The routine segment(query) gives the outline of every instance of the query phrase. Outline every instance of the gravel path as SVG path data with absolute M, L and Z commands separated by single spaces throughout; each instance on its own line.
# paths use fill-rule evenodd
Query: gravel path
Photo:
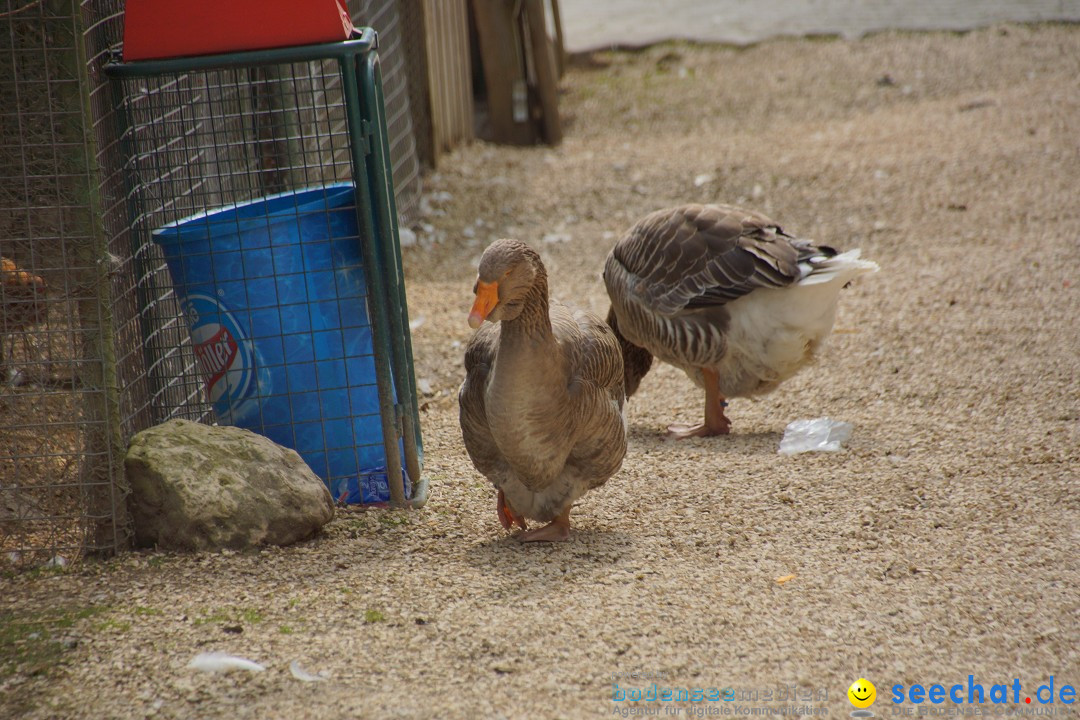
M 672 39 L 743 45 L 784 36 L 834 35 L 850 39 L 881 30 L 970 30 L 1001 22 L 1080 21 L 1080 0 L 905 0 L 899 3 L 892 0 L 769 0 L 663 0 L 590 0 L 586 2 L 565 2 L 560 4 L 566 47 L 573 53 L 613 47 L 638 47 Z
M 1080 84 L 1080 27 L 1076 26 L 1002 26 L 966 34 L 882 34 L 856 41 L 776 41 L 744 49 L 666 45 L 631 54 L 600 54 L 571 68 L 565 80 L 566 141 L 558 150 L 471 146 L 452 155 L 429 181 L 431 212 L 406 258 L 418 375 L 432 387 L 422 417 L 432 501 L 420 512 L 343 511 L 318 540 L 291 548 L 190 556 L 139 553 L 66 571 L 43 571 L 0 580 L 0 716 L 33 718 L 602 717 L 621 709 L 612 692 L 644 687 L 733 688 L 737 701 L 641 705 L 678 718 L 751 708 L 789 712 L 808 706 L 847 716 L 846 687 L 863 675 L 878 686 L 877 716 L 893 715 L 893 685 L 1021 682 L 1026 697 L 1054 676 L 1056 687 L 1080 684 Z M 575 510 L 575 535 L 567 544 L 523 547 L 497 525 L 494 491 L 471 467 L 461 443 L 455 400 L 476 259 L 490 238 L 513 235 L 540 248 L 557 296 L 604 313 L 601 261 L 618 234 L 642 214 L 680 201 L 742 202 L 770 213 L 794 233 L 863 252 L 883 268 L 845 291 L 834 335 L 818 363 L 761 401 L 732 401 L 733 436 L 671 443 L 660 436 L 667 422 L 697 420 L 703 400 L 687 378 L 667 366 L 653 371 L 629 405 L 630 449 L 622 471 Z M 824 415 L 852 422 L 855 431 L 844 452 L 784 457 L 776 452 L 787 422 Z M 262 663 L 267 672 L 208 675 L 184 668 L 197 652 L 231 652 Z M 306 672 L 326 671 L 326 682 L 304 683 L 289 674 L 294 659 Z

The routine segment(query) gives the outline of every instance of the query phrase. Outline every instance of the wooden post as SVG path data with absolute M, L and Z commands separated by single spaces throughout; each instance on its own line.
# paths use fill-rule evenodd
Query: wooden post
M 525 0 L 524 5 L 536 78 L 537 92 L 541 110 L 542 138 L 547 144 L 558 145 L 562 139 L 562 131 L 558 108 L 558 72 L 551 40 L 547 32 L 544 0 Z
M 517 23 L 513 13 L 513 4 L 504 0 L 472 0 L 474 15 L 479 41 L 494 142 L 521 145 L 536 144 L 539 135 L 527 112 L 523 121 L 515 120 L 514 95 L 515 87 L 520 91 L 525 89 L 525 71 L 523 65 L 523 49 Z
M 133 533 L 126 505 L 129 488 L 122 466 L 127 447 L 122 434 L 116 331 L 112 300 L 108 240 L 105 232 L 99 182 L 103 175 L 98 164 L 98 146 L 94 132 L 89 83 L 84 81 L 63 91 L 68 107 L 80 107 L 82 111 L 81 126 L 70 128 L 66 139 L 82 146 L 83 157 L 74 152 L 65 157 L 75 163 L 73 174 L 84 176 L 87 186 L 74 191 L 85 193 L 86 203 L 83 230 L 89 240 L 77 246 L 69 261 L 68 272 L 75 273 L 74 267 L 82 268 L 79 277 L 90 290 L 83 292 L 77 304 L 82 340 L 81 352 L 86 360 L 80 378 L 85 389 L 81 422 L 84 445 L 79 474 L 86 523 L 83 536 L 85 553 L 110 555 L 128 546 Z M 77 77 L 88 70 L 88 56 L 79 0 L 68 0 L 75 23 L 74 46 L 70 59 L 75 65 L 73 77 Z
M 437 167 L 440 156 L 456 146 L 473 139 L 473 92 L 470 66 L 471 58 L 469 43 L 467 0 L 423 0 L 427 81 L 427 95 L 430 99 L 431 153 L 431 166 Z
M 567 61 L 559 0 L 550 0 L 555 36 L 555 55 L 559 80 L 563 77 L 565 73 Z

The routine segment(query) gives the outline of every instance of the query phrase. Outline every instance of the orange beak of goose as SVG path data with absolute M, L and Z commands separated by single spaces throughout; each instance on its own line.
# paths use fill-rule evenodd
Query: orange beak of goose
M 487 283 L 478 280 L 475 289 L 476 298 L 469 315 L 468 321 L 471 328 L 475 329 L 479 328 L 498 302 L 498 282 Z

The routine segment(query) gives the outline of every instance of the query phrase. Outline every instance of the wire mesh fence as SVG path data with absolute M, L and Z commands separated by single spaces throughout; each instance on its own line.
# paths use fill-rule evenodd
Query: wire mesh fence
M 181 74 L 126 82 L 122 108 L 128 128 L 123 137 L 127 151 L 121 172 L 126 174 L 132 222 L 126 254 L 133 258 L 139 311 L 135 317 L 142 337 L 143 362 L 123 363 L 123 373 L 142 375 L 144 362 L 148 386 L 129 406 L 139 427 L 174 417 L 205 420 L 211 410 L 195 371 L 196 361 L 160 250 L 148 242 L 155 229 L 207 210 L 285 190 L 350 179 L 348 144 L 343 138 L 344 126 L 340 82 L 336 68 L 319 66 L 313 74 L 308 67 L 267 67 Z
M 336 61 L 315 61 L 166 74 L 124 79 L 123 106 L 128 128 L 122 137 L 128 157 L 121 171 L 129 181 L 134 218 L 132 255 L 144 298 L 137 319 L 143 332 L 150 424 L 177 417 L 221 421 L 251 429 L 298 451 L 340 500 L 371 503 L 389 500 L 369 304 L 361 245 L 377 241 L 362 234 L 356 218 L 352 144 L 365 139 L 349 135 L 341 69 Z
M 102 336 L 109 324 L 94 199 L 97 182 L 92 154 L 85 137 L 84 106 L 88 81 L 81 59 L 82 27 L 70 4 L 9 2 L 0 4 L 0 255 L 0 538 L 0 567 L 19 567 L 47 562 L 64 563 L 88 551 L 111 549 L 124 540 L 118 512 L 119 460 L 111 445 L 114 417 L 105 381 Z
M 71 561 L 85 554 L 120 550 L 129 540 L 122 461 L 127 438 L 168 416 L 211 421 L 213 404 L 162 251 L 148 240 L 152 230 L 210 207 L 219 207 L 292 189 L 350 180 L 347 152 L 341 142 L 340 75 L 329 63 L 305 63 L 177 77 L 120 88 L 101 71 L 122 45 L 124 0 L 49 2 L 0 1 L 0 318 L 0 569 Z M 349 4 L 358 23 L 387 27 L 380 35 L 397 206 L 404 215 L 416 206 L 420 180 L 412 124 L 405 53 L 414 0 L 378 2 L 355 0 Z

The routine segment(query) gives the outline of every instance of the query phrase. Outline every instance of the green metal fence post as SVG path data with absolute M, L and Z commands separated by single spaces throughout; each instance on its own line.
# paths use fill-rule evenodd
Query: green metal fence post
M 396 210 L 394 203 L 384 108 L 381 89 L 381 73 L 377 55 L 369 52 L 364 62 L 364 112 L 367 120 L 377 130 L 373 135 L 373 161 L 368 167 L 372 184 L 378 189 L 374 199 L 379 229 L 378 238 L 383 261 L 383 269 L 391 299 L 395 301 L 397 312 L 391 312 L 390 320 L 395 382 L 400 413 L 407 471 L 410 478 L 420 478 L 419 459 L 422 448 L 417 416 L 417 401 L 407 305 L 401 262 Z M 413 493 L 416 506 L 426 501 L 426 484 Z

